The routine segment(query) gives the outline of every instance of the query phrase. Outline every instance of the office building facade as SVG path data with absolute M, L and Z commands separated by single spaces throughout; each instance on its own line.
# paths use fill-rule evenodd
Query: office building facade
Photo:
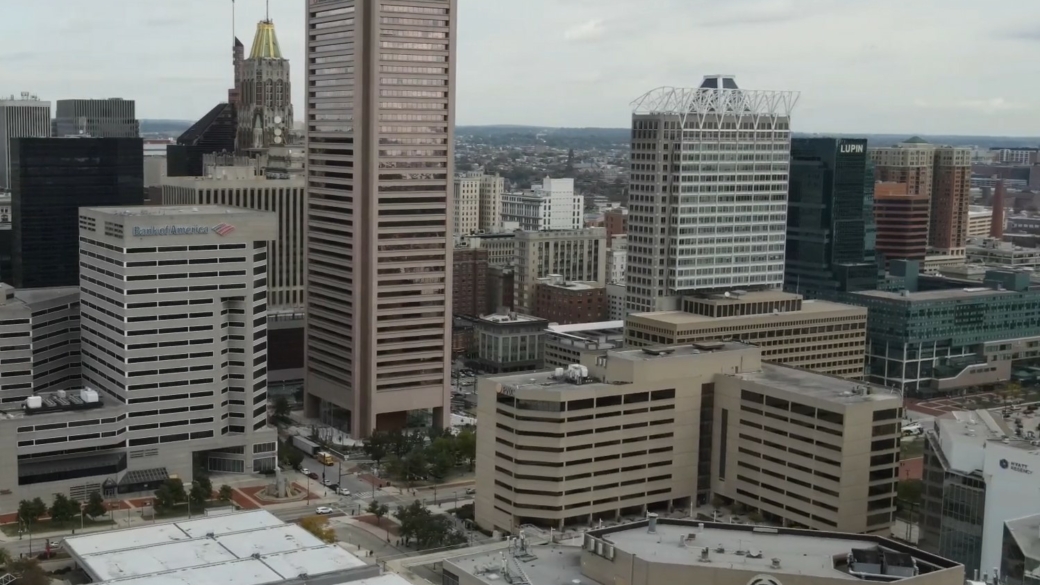
M 632 120 L 632 154 L 629 195 L 629 233 L 628 310 L 638 312 L 676 310 L 680 296 L 694 290 L 776 288 L 783 285 L 790 147 L 790 117 L 799 94 L 792 92 L 741 90 L 730 76 L 707 76 L 699 88 L 659 88 L 638 98 Z
M 267 425 L 268 270 L 267 243 L 277 237 L 277 219 L 272 213 L 217 206 L 184 207 L 86 208 L 80 210 L 82 367 L 84 385 L 97 391 L 104 402 L 125 406 L 125 444 L 131 458 L 157 456 L 163 467 L 185 479 L 191 477 L 193 453 L 205 453 L 211 471 L 256 472 L 274 468 L 276 432 Z
M 283 179 L 271 179 L 257 175 L 254 169 L 249 167 L 218 167 L 210 167 L 208 177 L 167 177 L 162 182 L 162 205 L 223 205 L 272 212 L 278 216 L 278 237 L 269 243 L 268 256 L 270 270 L 268 286 L 268 297 L 272 312 L 282 312 L 302 309 L 304 304 L 304 247 L 305 181 L 302 176 L 290 175 Z
M 792 293 L 762 291 L 748 293 L 684 299 L 684 311 L 629 314 L 626 320 L 626 344 L 630 347 L 647 347 L 695 343 L 718 339 L 738 339 L 762 347 L 762 360 L 850 379 L 863 379 L 866 350 L 867 310 L 862 307 L 819 300 L 807 301 Z
M 135 101 L 118 98 L 108 99 L 79 99 L 57 100 L 55 106 L 55 117 L 52 123 L 52 136 L 57 137 L 79 136 L 101 138 L 136 138 L 140 136 L 140 122 L 136 118 Z
M 307 5 L 307 181 L 307 375 L 305 403 L 308 416 L 319 417 L 361 438 L 377 430 L 403 427 L 409 410 L 432 409 L 435 425 L 446 426 L 449 418 L 452 281 L 452 208 L 456 19 L 456 0 L 433 0 L 410 6 L 388 1 L 331 0 Z
M 512 267 L 516 261 L 516 231 L 511 231 L 498 233 L 483 233 L 464 236 L 459 239 L 459 246 L 475 249 L 485 249 L 488 253 L 489 267 Z
M 567 281 L 559 275 L 551 275 L 538 281 L 533 315 L 561 325 L 581 323 L 603 322 L 610 316 L 604 283 L 573 281 Z
M 143 204 L 143 151 L 141 138 L 19 138 L 12 142 L 12 199 L 13 277 L 11 283 L 17 288 L 32 288 L 77 286 L 79 282 L 78 209 L 90 206 L 130 206 Z
M 535 231 L 580 229 L 583 225 L 584 198 L 574 192 L 574 180 L 570 178 L 553 179 L 546 176 L 540 185 L 535 183 L 530 190 L 519 193 L 504 194 L 502 205 L 502 223 L 516 223 L 521 230 Z
M 237 111 L 233 104 L 222 103 L 217 105 L 179 136 L 175 144 L 167 146 L 167 173 L 168 177 L 189 176 L 204 176 L 204 156 L 219 153 L 234 153 L 236 148 L 236 135 L 238 127 Z
M 463 316 L 478 316 L 492 312 L 498 307 L 489 306 L 488 299 L 488 253 L 487 249 L 471 248 L 456 248 L 453 253 L 453 314 Z
M 549 321 L 533 316 L 512 312 L 490 314 L 471 319 L 476 350 L 475 364 L 481 371 L 497 373 L 537 370 L 543 366 L 544 338 Z
M 0 97 L 0 191 L 9 190 L 11 186 L 11 143 L 16 138 L 45 138 L 51 136 L 51 104 L 27 93 L 23 93 L 18 99 L 13 96 L 6 99 Z
M 454 181 L 454 204 L 453 208 L 454 222 L 454 235 L 458 237 L 476 233 L 488 233 L 500 231 L 502 223 L 502 200 L 504 189 L 504 178 L 497 175 L 488 175 L 479 170 L 456 175 Z
M 914 196 L 928 195 L 929 203 L 929 247 L 947 251 L 963 249 L 967 235 L 971 180 L 971 149 L 964 147 L 939 146 L 931 144 L 918 137 L 913 137 L 902 143 L 890 147 L 870 148 L 870 156 L 876 167 L 876 177 L 878 181 L 903 183 L 907 184 L 907 194 Z
M 790 526 L 855 533 L 890 534 L 895 512 L 901 430 L 902 401 L 898 394 L 882 388 L 765 363 L 760 371 L 717 376 L 714 385 L 714 440 L 712 493 L 760 511 L 764 517 Z
M 929 195 L 923 194 L 910 194 L 907 183 L 889 182 L 875 182 L 874 203 L 874 210 L 877 233 L 876 242 L 876 250 L 886 261 L 891 260 L 924 260 L 928 251 L 928 226 L 930 211 Z
M 520 312 L 530 312 L 534 310 L 538 279 L 554 274 L 560 275 L 563 279 L 573 281 L 589 281 L 605 284 L 606 272 L 606 243 L 604 228 L 588 228 L 577 230 L 545 231 L 528 231 L 516 232 L 516 252 L 514 284 L 515 288 L 514 300 L 515 306 Z
M 477 447 L 476 522 L 483 528 L 511 531 L 525 523 L 562 529 L 569 524 L 591 524 L 595 518 L 615 519 L 628 514 L 643 514 L 647 505 L 688 510 L 698 490 L 698 459 L 703 388 L 712 384 L 717 373 L 755 370 L 760 366 L 757 349 L 740 344 L 729 344 L 712 351 L 676 347 L 673 352 L 612 351 L 603 356 L 592 356 L 590 362 L 567 369 L 478 379 L 478 418 L 482 438 Z
M 1027 273 L 990 270 L 980 286 L 969 286 L 956 282 L 947 287 L 933 290 L 865 291 L 846 295 L 845 302 L 868 308 L 867 345 L 867 374 L 870 381 L 887 387 L 896 388 L 910 396 L 928 396 L 938 392 L 947 392 L 962 388 L 992 385 L 1011 378 L 1012 365 L 1019 359 L 1032 359 L 1028 352 L 1035 351 L 1031 344 L 1040 333 L 1040 291 L 1030 286 Z
M 0 363 L 0 406 L 20 402 L 37 392 L 77 389 L 80 383 L 80 316 L 78 287 L 64 287 L 19 291 L 9 285 L 0 283 L 0 354 L 4 355 Z
M 1037 513 L 1034 495 L 1040 487 L 1035 471 L 1040 465 L 1040 455 L 1037 451 L 1037 424 L 1040 420 L 1033 411 L 1018 411 L 1005 418 L 999 410 L 954 411 L 935 419 L 925 433 L 924 470 L 924 485 L 921 508 L 921 547 L 964 564 L 967 573 L 993 576 L 994 569 L 1002 566 L 1005 522 Z
M 607 252 L 609 268 L 608 273 L 607 282 L 613 284 L 625 284 L 627 272 L 627 252 L 628 248 L 627 235 L 617 235 L 608 240 L 608 252 Z
M 873 245 L 868 246 L 868 234 L 874 222 L 872 202 L 874 181 L 868 174 L 867 140 L 863 139 L 799 138 L 792 141 L 791 153 L 790 188 L 788 203 L 785 272 L 785 289 L 812 298 L 835 299 L 840 292 L 876 289 L 877 273 Z

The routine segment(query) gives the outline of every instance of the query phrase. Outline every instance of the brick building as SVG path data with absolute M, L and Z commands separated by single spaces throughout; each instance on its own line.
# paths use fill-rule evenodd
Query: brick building
M 610 317 L 605 285 L 594 282 L 575 281 L 567 282 L 559 275 L 552 275 L 539 280 L 536 289 L 534 315 L 560 325 L 606 321 Z
M 895 259 L 906 259 L 923 260 L 926 256 L 928 245 L 930 203 L 928 194 L 910 194 L 907 183 L 891 182 L 879 182 L 875 184 L 874 209 L 877 233 L 876 240 L 876 249 L 887 261 Z
M 488 277 L 488 250 L 484 249 L 462 248 L 455 248 L 453 255 L 453 314 L 476 316 L 488 313 L 492 310 L 488 305 L 487 285 Z

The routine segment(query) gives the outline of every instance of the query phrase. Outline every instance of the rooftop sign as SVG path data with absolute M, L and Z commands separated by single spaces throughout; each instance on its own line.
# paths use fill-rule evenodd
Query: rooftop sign
M 174 225 L 150 227 L 134 226 L 132 236 L 139 237 L 167 236 L 188 235 L 194 235 L 214 233 L 219 236 L 223 237 L 235 231 L 234 226 L 226 223 L 222 223 L 215 226 L 204 226 L 196 225 L 182 226 Z

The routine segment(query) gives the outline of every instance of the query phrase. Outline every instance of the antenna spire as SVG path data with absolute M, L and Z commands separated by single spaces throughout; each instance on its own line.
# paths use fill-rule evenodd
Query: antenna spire
M 266 19 L 269 23 L 270 21 L 269 9 L 270 7 L 270 0 L 266 0 Z

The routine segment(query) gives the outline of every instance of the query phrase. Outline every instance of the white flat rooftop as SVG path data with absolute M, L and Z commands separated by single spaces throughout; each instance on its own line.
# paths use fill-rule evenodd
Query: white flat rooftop
M 295 524 L 285 524 L 267 511 L 257 510 L 162 524 L 69 537 L 64 542 L 65 549 L 95 582 L 137 585 L 265 585 L 299 579 L 304 573 L 310 577 L 323 576 L 322 585 L 335 585 L 340 581 L 338 573 L 343 573 L 342 583 L 360 575 L 344 572 L 367 567 L 366 563 L 338 546 L 326 544 Z
M 152 206 L 130 207 L 96 207 L 84 208 L 95 212 L 112 215 L 127 216 L 200 216 L 222 214 L 250 214 L 263 213 L 250 209 L 216 205 L 200 205 L 196 206 Z

